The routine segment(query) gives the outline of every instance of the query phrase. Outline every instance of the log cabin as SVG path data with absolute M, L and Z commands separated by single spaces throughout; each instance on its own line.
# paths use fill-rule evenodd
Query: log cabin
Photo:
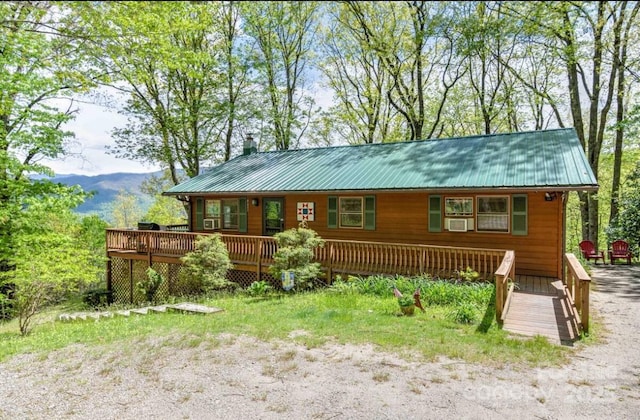
M 326 243 L 314 253 L 323 270 L 323 281 L 330 284 L 337 274 L 429 275 L 441 278 L 462 278 L 461 273 L 472 268 L 482 279 L 496 282 L 495 319 L 509 331 L 534 334 L 549 333 L 549 312 L 559 324 L 551 333 L 558 336 L 561 327 L 566 329 L 565 312 L 570 313 L 575 338 L 579 330 L 588 331 L 590 278 L 573 254 L 565 252 L 565 226 L 567 197 L 570 191 L 595 191 L 599 188 L 574 128 L 558 129 L 405 142 L 259 152 L 251 138 L 246 141 L 243 154 L 166 191 L 165 195 L 174 196 L 188 205 L 188 224 L 163 229 L 155 223 L 139 223 L 138 230 L 108 229 L 106 233 L 107 249 L 107 288 L 113 301 L 135 303 L 144 299 L 133 285 L 145 278 L 147 268 L 153 268 L 165 279 L 157 293 L 162 297 L 191 294 L 196 290 L 181 275 L 181 257 L 194 250 L 195 240 L 202 235 L 220 233 L 235 267 L 227 275 L 232 282 L 246 287 L 256 280 L 268 280 L 277 287 L 278 281 L 269 271 L 277 245 L 272 235 L 303 225 L 316 231 Z M 524 328 L 521 320 L 523 312 L 527 318 Z
M 116 302 L 133 302 L 138 299 L 134 285 L 145 278 L 147 268 L 153 268 L 168 280 L 162 287 L 162 295 L 188 294 L 192 291 L 180 281 L 181 257 L 194 250 L 195 238 L 207 234 L 220 233 L 235 268 L 229 274 L 230 280 L 246 287 L 256 280 L 265 279 L 278 284 L 269 271 L 277 245 L 273 237 L 276 233 L 304 224 L 326 240 L 325 247 L 316 250 L 316 260 L 322 264 L 324 280 L 330 284 L 337 274 L 429 275 L 450 278 L 469 268 L 479 273 L 482 279 L 496 281 L 498 308 L 506 303 L 507 283 L 523 276 L 566 280 L 565 231 L 566 200 L 570 191 L 596 191 L 598 186 L 574 128 L 405 142 L 259 152 L 252 140 L 246 141 L 243 154 L 164 192 L 188 204 L 188 224 L 164 229 L 154 223 L 140 223 L 137 229 L 107 229 L 107 287 Z
M 520 274 L 562 278 L 565 247 L 565 220 L 567 195 L 571 191 L 596 191 L 598 185 L 574 128 L 557 129 L 404 142 L 259 152 L 251 138 L 246 141 L 243 154 L 164 192 L 190 204 L 188 232 L 268 237 L 304 222 L 324 239 L 356 243 L 408 244 L 466 249 L 513 250 L 516 258 L 515 273 Z

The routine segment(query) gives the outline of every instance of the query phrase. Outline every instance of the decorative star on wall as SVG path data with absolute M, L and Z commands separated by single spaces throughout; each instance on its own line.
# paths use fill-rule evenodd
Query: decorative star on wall
M 297 202 L 297 221 L 314 221 L 314 202 Z

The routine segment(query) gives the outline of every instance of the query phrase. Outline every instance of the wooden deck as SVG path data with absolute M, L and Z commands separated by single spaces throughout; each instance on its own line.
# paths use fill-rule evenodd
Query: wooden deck
M 538 335 L 546 337 L 549 341 L 558 344 L 571 345 L 579 336 L 579 326 L 575 308 L 567 297 L 567 292 L 561 280 L 551 278 L 532 276 L 523 276 L 517 275 L 516 284 L 503 325 L 503 329 L 518 334 L 528 336 L 534 336 Z

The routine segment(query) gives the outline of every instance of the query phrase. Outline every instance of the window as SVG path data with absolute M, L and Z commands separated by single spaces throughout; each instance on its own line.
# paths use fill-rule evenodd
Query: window
M 222 228 L 227 229 L 238 230 L 239 210 L 239 206 L 237 198 L 236 200 L 222 200 L 222 207 L 223 221 Z
M 355 228 L 363 228 L 363 201 L 362 197 L 339 197 L 340 227 Z
M 428 205 L 428 228 L 429 232 L 441 232 L 442 228 L 441 207 L 441 197 L 438 195 L 430 195 Z
M 205 205 L 205 220 L 212 220 L 211 223 L 204 222 L 205 229 L 221 229 L 238 230 L 239 226 L 239 199 L 229 199 L 227 200 L 206 200 Z
M 449 217 L 456 216 L 473 216 L 473 198 L 445 198 L 445 216 Z
M 509 197 L 505 196 L 479 196 L 477 199 L 477 231 L 492 232 L 509 232 Z

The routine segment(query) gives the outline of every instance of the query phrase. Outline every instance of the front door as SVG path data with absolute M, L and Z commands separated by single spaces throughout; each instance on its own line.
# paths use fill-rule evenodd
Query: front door
M 263 198 L 263 235 L 267 236 L 271 236 L 284 230 L 284 198 Z

